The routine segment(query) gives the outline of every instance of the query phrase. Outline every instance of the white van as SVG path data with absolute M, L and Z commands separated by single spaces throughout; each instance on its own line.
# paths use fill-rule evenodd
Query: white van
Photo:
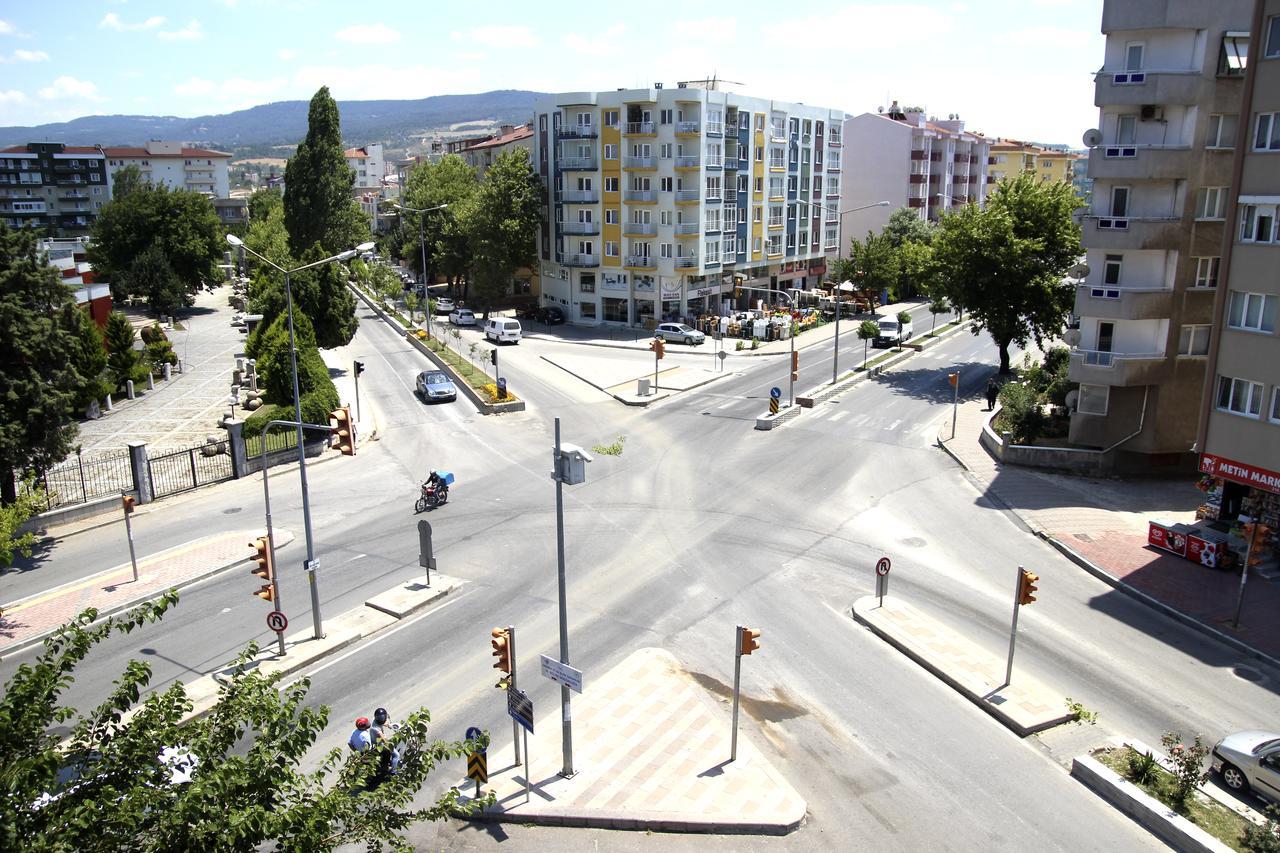
M 498 317 L 492 317 L 485 323 L 484 332 L 486 339 L 499 343 L 504 342 L 518 343 L 522 335 L 522 328 L 520 323 L 517 319 Z

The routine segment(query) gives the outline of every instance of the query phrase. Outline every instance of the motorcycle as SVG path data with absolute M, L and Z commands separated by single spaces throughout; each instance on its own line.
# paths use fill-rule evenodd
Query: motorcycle
M 421 487 L 421 494 L 415 505 L 416 512 L 423 512 L 429 507 L 433 508 L 444 505 L 448 501 L 449 490 L 447 485 L 442 482 L 435 484 L 424 482 Z

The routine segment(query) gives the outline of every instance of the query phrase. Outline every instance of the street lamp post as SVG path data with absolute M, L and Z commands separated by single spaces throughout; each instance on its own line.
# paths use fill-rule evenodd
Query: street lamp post
M 834 304 L 835 310 L 835 326 L 833 356 L 833 368 L 832 383 L 837 382 L 838 372 L 839 339 L 841 310 L 840 295 L 844 282 L 836 282 L 833 288 L 835 296 Z M 818 207 L 827 212 L 836 212 L 837 216 L 872 208 L 889 206 L 890 202 L 886 200 L 841 211 L 835 211 L 825 206 L 797 200 L 797 203 L 812 207 Z
M 423 216 L 419 216 L 419 221 L 420 243 L 423 284 L 425 289 L 428 284 L 426 280 L 426 261 Z M 397 203 L 393 203 L 396 208 L 403 211 L 414 212 L 421 214 L 447 208 L 449 203 L 444 203 L 430 208 L 420 209 L 405 206 Z
M 297 352 L 292 309 L 291 286 L 291 274 L 335 261 L 347 260 L 374 247 L 374 242 L 364 243 L 354 249 L 302 266 L 287 270 L 246 246 L 241 239 L 232 234 L 226 234 L 228 243 L 251 254 L 283 274 L 285 279 L 286 299 L 292 379 L 297 437 L 299 466 L 307 557 L 304 567 L 308 575 L 313 616 L 314 638 L 321 639 L 324 635 L 321 618 L 308 490 L 297 362 Z

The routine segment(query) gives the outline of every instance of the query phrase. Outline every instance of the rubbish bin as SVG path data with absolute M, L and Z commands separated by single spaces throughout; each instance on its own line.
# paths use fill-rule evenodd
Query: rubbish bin
M 650 395 L 650 380 L 647 378 L 639 378 L 637 381 L 637 396 L 643 397 Z
M 497 393 L 498 400 L 505 400 L 507 397 L 507 383 L 505 378 L 498 378 L 496 383 Z

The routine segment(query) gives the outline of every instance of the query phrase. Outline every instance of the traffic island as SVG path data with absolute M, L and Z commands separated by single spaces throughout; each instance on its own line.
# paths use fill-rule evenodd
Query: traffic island
M 798 405 L 780 406 L 776 413 L 767 412 L 757 417 L 755 423 L 755 430 L 770 430 L 794 418 L 799 415 L 802 407 Z
M 665 650 L 649 648 L 638 650 L 607 674 L 585 674 L 584 693 L 573 697 L 574 776 L 562 778 L 560 707 L 537 707 L 536 735 L 528 735 L 529 765 L 515 765 L 506 726 L 495 727 L 488 757 L 488 784 L 481 789 L 495 792 L 498 804 L 472 819 L 527 824 L 696 833 L 787 834 L 803 824 L 807 803 L 747 738 L 751 718 L 742 721 L 736 761 L 729 762 L 731 716 Z M 475 791 L 475 783 L 466 778 L 455 786 L 468 795 Z M 535 670 L 524 679 L 541 677 Z M 526 773 L 531 793 L 526 795 Z
M 853 603 L 853 617 L 1013 731 L 1023 737 L 1074 720 L 1076 715 L 1067 709 L 1066 698 L 1051 688 L 1015 669 L 1011 685 L 1004 683 L 1005 659 L 991 653 L 900 599 L 885 595 L 882 606 L 877 596 L 866 596 Z

